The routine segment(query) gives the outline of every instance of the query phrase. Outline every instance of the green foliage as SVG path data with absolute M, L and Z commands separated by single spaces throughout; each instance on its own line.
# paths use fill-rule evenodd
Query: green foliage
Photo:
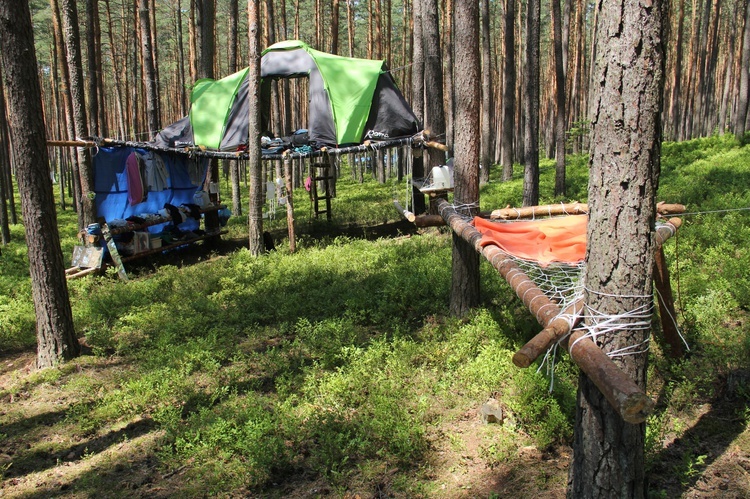
M 344 162 L 332 223 L 312 219 L 304 190 L 297 194 L 296 221 L 306 228 L 293 255 L 278 241 L 277 251 L 255 258 L 243 249 L 193 265 L 163 265 L 124 284 L 113 276 L 91 277 L 68 282 L 76 327 L 95 354 L 26 379 L 23 385 L 9 387 L 2 396 L 54 385 L 68 398 L 59 422 L 81 438 L 105 433 L 133 421 L 147 421 L 161 431 L 160 463 L 174 470 L 187 463 L 185 494 L 221 495 L 233 490 L 261 494 L 271 483 L 304 473 L 343 488 L 358 472 L 374 479 L 385 469 L 399 470 L 398 489 L 428 495 L 427 489 L 402 477 L 421 473 L 420 466 L 429 460 L 433 438 L 451 439 L 453 451 L 460 452 L 465 443 L 441 426 L 480 406 L 490 396 L 498 399 L 508 415 L 504 424 L 481 426 L 480 455 L 491 468 L 513 460 L 519 445 L 534 445 L 540 449 L 571 441 L 577 372 L 566 357 L 557 361 L 551 394 L 549 378 L 533 369 L 521 370 L 511 364 L 512 354 L 540 328 L 490 264 L 481 263 L 481 305 L 462 320 L 449 317 L 451 239 L 448 230 L 431 229 L 416 236 L 371 240 L 330 230 L 352 224 L 367 226 L 397 220 L 391 201 L 405 188 L 391 180 L 383 186 L 368 178 L 361 184 L 349 178 Z M 658 385 L 661 407 L 647 424 L 646 445 L 650 464 L 658 461 L 667 435 L 681 435 L 688 427 L 681 418 L 716 395 L 724 377 L 750 369 L 750 334 L 747 325 L 750 297 L 750 225 L 745 211 L 685 215 L 679 234 L 665 245 L 678 307 L 678 321 L 691 346 L 692 356 L 678 363 L 661 357 L 658 348 L 653 348 L 650 377 Z M 672 203 L 686 202 L 691 213 L 749 206 L 750 146 L 740 146 L 732 137 L 712 137 L 664 147 L 659 199 Z M 22 226 L 14 226 L 12 243 L 3 248 L 0 278 L 0 350 L 34 346 L 34 317 Z M 541 202 L 586 201 L 587 156 L 567 155 L 567 198 L 554 198 L 554 162 L 542 160 Z M 500 182 L 497 168 L 481 191 L 481 210 L 520 204 L 523 189 L 519 165 L 511 182 Z M 694 451 L 674 471 L 681 481 L 693 479 L 705 466 L 704 452 Z M 75 215 L 66 211 L 59 216 L 64 251 L 67 256 L 75 243 Z M 247 238 L 244 218 L 230 219 L 230 234 Z M 107 379 L 91 376 L 90 365 L 106 362 Z M 284 217 L 266 221 L 268 231 L 286 227 Z

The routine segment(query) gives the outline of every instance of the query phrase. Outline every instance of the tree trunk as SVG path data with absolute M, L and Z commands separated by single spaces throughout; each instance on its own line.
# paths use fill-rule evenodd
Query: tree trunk
M 478 167 L 480 151 L 475 136 L 478 128 L 481 102 L 479 66 L 479 9 L 478 2 L 457 2 L 455 10 L 455 22 L 456 32 L 463 34 L 456 39 L 455 63 L 456 93 L 456 128 L 455 147 L 456 151 L 454 170 L 455 182 L 454 203 L 458 205 L 470 205 L 465 214 L 471 217 L 478 212 L 479 196 L 479 176 Z M 451 315 L 462 317 L 479 303 L 479 255 L 471 245 L 453 232 L 452 241 L 452 286 L 450 304 Z
M 748 119 L 748 100 L 750 97 L 750 1 L 746 0 L 745 19 L 742 46 L 740 69 L 737 111 L 735 118 L 734 129 L 735 136 L 741 141 L 744 140 L 744 136 Z
M 73 106 L 71 101 L 69 68 L 67 64 L 67 56 L 65 50 L 65 46 L 61 19 L 57 0 L 50 0 L 50 5 L 52 13 L 52 24 L 58 61 L 60 66 L 64 110 L 66 118 L 66 130 L 68 139 L 73 140 L 76 134 L 73 122 Z M 73 208 L 77 213 L 81 213 L 81 200 L 79 193 L 81 192 L 79 171 L 78 154 L 73 148 L 69 150 L 72 166 L 72 180 L 70 192 L 73 198 Z
M 679 5 L 677 19 L 677 31 L 676 38 L 674 42 L 675 50 L 674 65 L 671 77 L 671 96 L 669 102 L 669 108 L 667 114 L 666 133 L 668 138 L 676 140 L 678 136 L 678 125 L 681 120 L 679 100 L 681 98 L 682 68 L 682 49 L 684 30 L 684 4 L 685 0 L 679 0 Z
M 354 44 L 355 36 L 354 11 L 353 2 L 349 1 L 345 3 L 347 3 L 347 26 L 349 57 L 354 57 Z
M 523 206 L 531 206 L 539 204 L 539 104 L 540 100 L 539 93 L 540 41 L 540 0 L 527 0 L 525 68 L 525 90 L 524 109 L 526 120 L 524 131 L 525 153 L 523 201 Z
M 189 109 L 188 102 L 188 94 L 185 87 L 185 63 L 183 39 L 182 16 L 182 11 L 181 0 L 176 0 L 175 17 L 175 31 L 177 46 L 177 72 L 178 84 L 179 106 L 179 115 L 183 116 L 187 114 Z
M 27 242 L 33 298 L 35 310 L 38 346 L 37 353 L 37 368 L 52 367 L 63 359 L 70 359 L 80 354 L 80 345 L 76 339 L 66 280 L 55 211 L 53 190 L 48 170 L 49 160 L 47 151 L 45 129 L 30 13 L 28 3 L 11 0 L 0 0 L 0 37 L 3 41 L 3 49 L 0 54 L 7 91 L 8 112 L 11 122 L 11 131 L 17 162 L 17 174 Z
M 8 206 L 6 200 L 9 198 L 8 193 L 12 193 L 14 187 L 7 182 L 8 175 L 7 174 L 10 170 L 10 153 L 9 149 L 10 141 L 9 132 L 6 120 L 7 113 L 5 108 L 4 83 L 0 78 L 0 242 L 3 245 L 9 244 L 11 240 L 8 212 Z M 2 74 L 2 62 L 0 59 L 0 74 Z
M 506 0 L 505 4 L 504 27 L 504 48 L 505 56 L 503 74 L 503 119 L 502 142 L 502 156 L 501 161 L 503 169 L 502 181 L 510 181 L 513 171 L 515 118 L 516 98 L 515 100 L 516 84 L 515 29 L 515 0 Z
M 442 63 L 440 51 L 440 38 L 438 14 L 439 10 L 437 0 L 422 0 L 423 40 L 425 67 L 424 80 L 425 96 L 425 127 L 433 136 L 444 139 L 445 129 L 445 120 L 443 104 L 443 90 Z M 432 167 L 445 164 L 445 153 L 436 149 L 428 149 L 426 168 L 430 171 Z
M 482 87 L 481 154 L 481 163 L 480 180 L 483 184 L 489 182 L 492 163 L 492 153 L 494 149 L 494 142 L 492 139 L 492 119 L 494 107 L 492 91 L 492 76 L 493 72 L 490 39 L 490 17 L 489 0 L 482 0 L 481 7 L 482 59 L 482 69 L 481 73 Z
M 238 0 L 230 0 L 229 5 L 228 27 L 229 35 L 228 60 L 229 66 L 229 73 L 234 74 L 238 69 L 237 65 L 238 61 L 237 51 L 238 47 Z M 229 168 L 232 196 L 232 211 L 235 216 L 242 216 L 242 211 L 241 192 L 239 166 L 239 161 L 230 160 L 226 160 Z
M 138 11 L 139 9 L 139 21 L 141 40 L 141 51 L 144 69 L 143 74 L 144 84 L 146 91 L 147 120 L 149 136 L 149 141 L 159 128 L 158 105 L 158 99 L 156 85 L 156 79 L 154 66 L 151 36 L 150 20 L 148 0 L 139 0 Z
M 453 0 L 446 0 L 445 7 L 444 35 L 443 54 L 445 71 L 444 74 L 444 87 L 445 143 L 450 150 L 453 150 L 454 138 L 454 128 L 455 104 L 453 74 L 454 65 L 453 63 L 454 41 L 453 17 L 454 5 Z
M 123 100 L 122 96 L 123 92 L 121 76 L 121 69 L 119 58 L 115 56 L 115 52 L 114 31 L 109 0 L 105 0 L 105 4 L 107 16 L 108 34 L 110 52 L 113 68 L 113 73 L 115 88 L 115 99 L 117 112 L 118 126 L 118 137 L 126 137 L 125 113 L 126 111 L 123 105 Z
M 98 9 L 98 2 L 95 0 L 86 0 L 86 16 L 88 28 L 86 32 L 88 76 L 87 74 L 88 96 L 88 107 L 89 129 L 90 133 L 96 136 L 100 136 L 100 128 L 98 119 L 99 97 L 98 93 L 100 73 L 96 57 L 97 50 L 96 45 L 97 27 L 99 22 Z
M 196 18 L 195 23 L 197 55 L 197 78 L 214 78 L 214 67 L 215 45 L 214 35 L 215 13 L 214 4 L 213 0 L 196 0 Z
M 423 23 L 422 16 L 423 4 L 422 0 L 414 0 L 413 9 L 412 78 L 412 108 L 419 123 L 425 128 L 425 82 L 424 78 L 425 72 L 425 57 L 423 33 Z M 425 174 L 424 161 L 420 150 L 414 150 L 413 179 L 423 178 Z M 424 212 L 426 207 L 423 194 L 414 186 L 413 191 L 413 205 L 416 215 Z
M 562 30 L 561 10 L 559 0 L 551 0 L 552 10 L 555 75 L 555 152 L 556 164 L 555 187 L 555 196 L 565 197 L 566 185 L 565 146 L 566 137 L 565 132 L 566 111 L 565 106 L 565 78 L 563 61 Z
M 149 0 L 149 20 L 151 51 L 152 55 L 151 58 L 154 70 L 154 80 L 153 84 L 155 88 L 156 98 L 154 104 L 156 110 L 157 122 L 157 128 L 151 130 L 151 134 L 155 134 L 159 125 L 162 121 L 162 111 L 161 98 L 162 94 L 160 81 L 158 41 L 156 17 L 157 8 L 155 4 L 156 0 Z
M 249 136 L 248 145 L 248 151 L 250 175 L 249 226 L 249 251 L 254 256 L 259 256 L 264 252 L 262 210 L 263 202 L 262 167 L 260 141 L 261 132 L 260 115 L 260 108 L 254 105 L 249 113 L 248 132 Z M 259 0 L 249 0 L 248 5 L 248 38 L 249 44 L 248 57 L 249 61 L 248 84 L 248 98 L 250 102 L 258 102 L 260 94 L 260 23 Z
M 586 262 L 585 303 L 599 314 L 618 315 L 622 329 L 616 334 L 603 334 L 596 338 L 597 344 L 641 387 L 645 389 L 647 355 L 643 346 L 649 335 L 651 310 L 653 306 L 652 275 L 654 256 L 655 193 L 659 175 L 661 90 L 663 82 L 663 58 L 661 42 L 661 7 L 659 2 L 647 5 L 633 0 L 617 0 L 608 4 L 598 3 L 597 55 L 592 100 L 592 144 L 590 164 L 588 241 Z M 568 497 L 645 497 L 644 468 L 645 424 L 630 424 L 623 421 L 586 376 L 580 375 L 573 461 L 570 472 Z M 613 356 L 621 348 L 631 348 L 630 355 Z M 587 319 L 587 325 L 594 327 L 596 319 Z
M 62 0 L 62 15 L 65 33 L 65 41 L 70 79 L 70 87 L 73 110 L 73 119 L 76 137 L 83 138 L 88 136 L 85 100 L 83 85 L 84 85 L 81 59 L 78 15 L 75 0 Z M 79 193 L 81 210 L 78 214 L 78 220 L 80 230 L 96 220 L 96 208 L 94 204 L 93 169 L 88 149 L 79 148 L 78 153 L 80 185 L 81 189 Z

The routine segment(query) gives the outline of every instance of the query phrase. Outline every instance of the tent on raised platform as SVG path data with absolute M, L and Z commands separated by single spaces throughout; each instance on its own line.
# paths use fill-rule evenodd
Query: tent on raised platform
M 261 63 L 261 103 L 250 103 L 248 97 L 248 68 L 220 80 L 204 79 L 197 81 L 191 94 L 191 109 L 189 115 L 160 131 L 153 142 L 158 146 L 172 148 L 202 146 L 210 150 L 227 151 L 241 150 L 247 144 L 249 105 L 261 105 L 262 129 L 269 129 L 271 81 L 281 79 L 308 78 L 308 123 L 301 127 L 307 130 L 309 142 L 313 147 L 332 146 L 336 147 L 359 144 L 367 140 L 390 140 L 417 134 L 421 128 L 415 115 L 394 82 L 383 61 L 344 57 L 321 52 L 298 40 L 275 43 L 263 52 Z

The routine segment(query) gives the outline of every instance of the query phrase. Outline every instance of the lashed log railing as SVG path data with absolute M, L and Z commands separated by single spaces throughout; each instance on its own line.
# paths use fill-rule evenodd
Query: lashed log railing
M 560 343 L 568 350 L 572 359 L 597 387 L 613 407 L 625 421 L 636 424 L 643 422 L 653 409 L 654 403 L 632 379 L 614 364 L 610 358 L 589 338 L 583 337 L 583 333 L 576 331 Z M 493 245 L 482 247 L 480 243 L 482 235 L 458 213 L 448 201 L 441 199 L 437 201 L 438 212 L 456 234 L 470 244 L 497 269 L 543 327 L 548 327 L 560 313 L 560 308 L 546 296 L 520 268 L 510 256 L 498 247 Z M 573 344 L 577 345 L 571 350 L 567 347 Z

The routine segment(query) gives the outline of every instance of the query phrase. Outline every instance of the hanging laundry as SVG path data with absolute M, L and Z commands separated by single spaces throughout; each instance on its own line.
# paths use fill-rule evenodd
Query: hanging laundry
M 145 168 L 146 172 L 145 177 L 147 186 L 149 191 L 161 191 L 168 188 L 168 172 L 165 163 L 160 155 L 153 151 L 148 151 L 142 157 L 145 164 Z
M 131 207 L 142 202 L 146 199 L 146 192 L 144 188 L 143 175 L 142 176 L 141 166 L 142 162 L 136 152 L 132 152 L 126 159 L 126 173 L 128 185 L 128 200 Z
M 190 158 L 187 162 L 188 173 L 191 183 L 195 186 L 201 186 L 203 182 L 202 161 L 195 158 Z

